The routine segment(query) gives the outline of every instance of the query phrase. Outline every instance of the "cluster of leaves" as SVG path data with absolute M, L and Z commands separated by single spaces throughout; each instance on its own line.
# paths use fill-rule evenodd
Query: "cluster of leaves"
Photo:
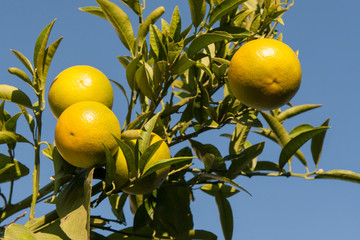
M 166 9 L 158 7 L 147 16 L 143 16 L 144 6 L 139 0 L 121 0 L 139 19 L 138 31 L 135 35 L 130 18 L 120 6 L 108 0 L 97 0 L 98 6 L 79 9 L 106 20 L 112 25 L 122 44 L 129 52 L 129 56 L 119 56 L 118 61 L 125 68 L 127 87 L 116 81 L 112 81 L 123 92 L 128 104 L 128 111 L 124 119 L 122 139 L 117 139 L 119 145 L 125 154 L 130 173 L 134 178 L 128 184 L 143 178 L 162 167 L 171 165 L 169 176 L 159 189 L 147 195 L 129 195 L 114 188 L 112 178 L 113 160 L 108 152 L 106 167 L 91 169 L 78 169 L 66 163 L 52 144 L 41 141 L 41 115 L 44 110 L 44 89 L 47 75 L 51 61 L 62 38 L 46 47 L 54 21 L 41 32 L 35 46 L 33 64 L 18 51 L 12 51 L 31 74 L 32 78 L 19 68 L 9 68 L 9 72 L 29 84 L 39 99 L 34 105 L 24 92 L 12 86 L 0 84 L 0 97 L 3 101 L 0 107 L 0 144 L 8 144 L 8 155 L 0 154 L 0 182 L 12 182 L 28 174 L 29 168 L 14 159 L 16 143 L 23 142 L 31 144 L 34 148 L 35 167 L 33 176 L 34 188 L 31 196 L 15 204 L 11 203 L 12 187 L 8 198 L 0 194 L 5 203 L 0 212 L 0 222 L 31 205 L 30 220 L 23 226 L 15 223 L 6 228 L 5 239 L 182 239 L 217 239 L 216 235 L 208 231 L 195 229 L 190 206 L 195 186 L 199 186 L 203 192 L 214 198 L 218 207 L 220 221 L 225 239 L 232 239 L 234 225 L 232 211 L 228 198 L 240 192 L 250 193 L 236 181 L 239 176 L 294 176 L 308 179 L 319 178 L 329 178 L 360 182 L 360 175 L 349 171 L 333 170 L 325 173 L 317 169 L 329 120 L 317 127 L 304 123 L 287 132 L 283 122 L 321 105 L 290 106 L 285 110 L 277 109 L 268 113 L 249 108 L 234 98 L 227 84 L 227 70 L 232 56 L 242 43 L 261 37 L 282 39 L 276 28 L 277 23 L 283 24 L 282 16 L 293 4 L 286 0 L 188 0 L 192 23 L 183 29 L 181 15 L 178 8 L 174 9 L 170 23 L 161 18 Z M 171 158 L 149 166 L 145 164 L 158 148 L 160 141 L 149 146 L 150 132 L 155 132 L 166 140 L 170 147 L 186 141 L 190 145 L 181 149 Z M 204 132 L 221 129 L 228 125 L 233 126 L 233 132 L 229 134 L 222 132 L 222 136 L 229 139 L 229 154 L 224 157 L 215 145 L 198 142 L 193 139 Z M 265 146 L 265 141 L 253 145 L 247 140 L 252 128 L 259 134 L 282 146 L 278 161 L 258 161 Z M 53 161 L 55 174 L 51 183 L 39 189 L 40 143 L 45 143 L 48 147 L 41 152 Z M 90 210 L 107 198 L 116 219 L 108 219 L 103 216 L 92 216 Z M 22 114 L 26 119 L 33 137 L 32 142 L 16 132 L 16 122 Z M 57 205 L 55 210 L 39 218 L 33 217 L 36 203 L 43 201 Z M 130 203 L 131 210 L 134 215 L 132 227 L 119 229 L 109 223 L 125 224 L 126 220 L 123 209 L 126 202 Z M 310 139 L 312 156 L 315 167 L 314 171 L 309 171 L 307 161 L 300 149 Z M 138 154 L 134 154 L 124 142 L 125 138 L 139 138 Z M 11 117 L 4 107 L 6 101 L 18 104 L 20 112 Z M 293 173 L 291 163 L 295 156 L 304 166 L 304 173 Z M 99 234 L 95 229 L 109 230 L 112 234 L 106 237 Z M 132 129 L 146 129 L 139 137 Z M 198 158 L 201 162 L 198 169 L 193 164 Z M 264 127 L 262 122 L 267 123 L 268 128 Z

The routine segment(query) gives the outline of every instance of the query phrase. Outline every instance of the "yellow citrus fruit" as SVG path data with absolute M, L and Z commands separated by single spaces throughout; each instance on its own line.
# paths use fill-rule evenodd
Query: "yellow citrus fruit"
M 106 154 L 104 148 L 105 144 L 113 156 L 119 148 L 113 136 L 120 137 L 121 135 L 121 130 L 119 122 L 116 116 L 109 108 L 102 104 L 94 101 L 83 101 L 74 104 L 67 108 L 60 116 L 56 125 L 55 132 L 55 144 L 60 154 L 66 161 L 75 166 L 83 168 L 88 168 L 103 164 L 106 162 Z
M 269 110 L 281 107 L 289 102 L 299 89 L 302 75 L 300 63 L 297 56 L 289 46 L 275 39 L 258 39 L 246 43 L 238 49 L 232 58 L 230 64 L 228 71 L 228 80 L 230 88 L 235 97 L 247 106 L 262 110 Z
M 162 168 L 129 186 L 122 188 L 122 192 L 123 191 L 130 194 L 145 194 L 151 192 L 160 186 L 165 179 L 171 167 L 166 167 Z M 121 186 L 125 184 L 130 178 L 127 164 L 125 157 L 121 149 L 120 148 L 115 156 L 116 158 L 116 168 L 114 176 L 114 181 L 117 186 Z M 160 160 L 171 158 L 170 151 L 168 145 L 164 142 L 163 142 L 148 162 L 145 167 Z M 151 133 L 150 145 L 163 139 L 155 133 Z M 136 140 L 130 140 L 126 142 L 135 152 Z
M 55 117 L 58 118 L 63 111 L 72 104 L 82 101 L 96 101 L 105 105 L 111 109 L 113 102 L 113 90 L 110 82 L 106 76 L 99 70 L 93 67 L 84 65 L 79 65 L 77 66 L 73 66 L 64 70 L 55 78 L 50 87 L 48 95 L 48 100 L 50 108 Z

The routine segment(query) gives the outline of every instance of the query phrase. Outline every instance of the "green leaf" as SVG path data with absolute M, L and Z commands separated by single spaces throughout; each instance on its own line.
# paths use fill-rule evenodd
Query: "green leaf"
M 195 157 L 174 157 L 176 158 L 164 159 L 163 159 L 149 165 L 146 165 L 143 170 L 143 174 L 142 174 L 141 178 L 143 178 L 147 176 L 152 173 L 156 172 L 158 170 L 177 163 L 186 162 L 194 158 Z
M 12 68 L 8 68 L 8 71 L 9 73 L 17 76 L 32 87 L 33 87 L 32 82 L 25 72 L 20 69 L 13 67 Z
M 273 171 L 280 172 L 281 170 L 278 164 L 274 163 L 275 162 L 265 161 L 258 161 L 257 163 L 254 171 Z
M 124 87 L 119 83 L 115 81 L 110 79 L 110 81 L 114 83 L 121 91 L 123 93 L 128 104 L 128 105 L 130 104 L 128 98 L 127 94 Z
M 302 124 L 298 126 L 297 126 L 290 131 L 289 134 L 290 137 L 293 138 L 300 134 L 301 133 L 314 128 L 312 125 L 308 124 Z
M 56 204 L 56 210 L 61 220 L 61 229 L 66 233 L 69 238 L 73 239 L 86 240 L 90 238 L 90 202 L 92 186 L 93 168 L 91 171 L 87 170 L 77 177 L 72 180 L 60 193 L 57 199 Z
M 135 88 L 135 84 L 136 82 L 135 78 L 135 74 L 138 69 L 138 65 L 142 56 L 140 54 L 139 56 L 135 58 L 130 62 L 126 68 L 126 78 L 129 86 L 133 91 Z
M 200 177 L 203 178 L 212 179 L 224 182 L 229 184 L 245 192 L 251 196 L 252 196 L 246 189 L 242 187 L 231 179 L 227 178 L 227 177 L 211 174 L 201 174 Z
M 19 118 L 22 114 L 23 113 L 18 113 L 14 115 L 9 119 L 5 122 L 5 130 L 13 132 L 17 131 L 16 130 L 16 128 L 17 122 Z
M 307 104 L 305 105 L 301 105 L 290 108 L 280 113 L 280 114 L 276 116 L 277 120 L 280 122 L 284 121 L 295 116 L 305 112 L 322 106 L 322 105 L 311 104 Z
M 225 240 L 230 240 L 232 239 L 233 231 L 233 224 L 234 226 L 233 219 L 233 215 L 232 211 L 231 206 L 228 200 L 224 197 L 220 191 L 219 191 L 215 198 L 217 205 L 219 213 L 220 220 Z
M 138 162 L 137 162 L 133 151 L 131 147 L 129 146 L 123 141 L 122 140 L 115 137 L 115 139 L 120 148 L 120 150 L 124 155 L 127 164 L 129 175 L 129 176 L 134 177 L 132 176 L 137 176 L 138 168 Z
M 37 240 L 37 239 L 33 232 L 24 226 L 14 223 L 11 224 L 5 229 L 5 233 L 4 240 Z
M 19 142 L 27 143 L 32 144 L 31 142 L 21 135 L 14 132 L 3 130 L 4 131 L 0 131 L 0 144 L 13 144 Z
M 104 13 L 109 22 L 111 23 L 115 30 L 119 38 L 127 49 L 134 55 L 136 49 L 134 49 L 134 43 L 135 39 L 131 22 L 127 15 L 120 7 L 113 3 L 107 0 L 96 0 L 99 5 Z
M 51 44 L 50 45 L 46 50 L 45 53 L 45 59 L 43 71 L 43 78 L 45 79 L 47 76 L 50 65 L 57 49 L 63 38 L 64 37 L 61 37 Z
M 145 150 L 141 156 L 140 160 L 139 161 L 139 168 L 140 172 L 144 172 L 143 171 L 145 167 L 148 162 L 159 148 L 160 146 L 163 142 L 163 140 L 160 140 L 152 144 L 148 147 Z
M 29 98 L 24 92 L 17 88 L 16 87 L 4 84 L 0 84 L 0 99 L 3 100 L 9 101 L 14 103 L 19 104 L 25 107 L 32 109 L 32 105 L 30 100 Z
M 178 74 L 182 73 L 188 69 L 195 64 L 195 62 L 188 58 L 187 54 L 184 51 L 176 60 L 172 66 L 171 67 L 171 73 L 175 75 Z
M 1 154 L 0 155 L 0 183 L 8 182 L 14 180 L 16 180 L 24 176 L 28 175 L 29 171 L 27 167 L 16 160 L 15 159 L 13 160 L 9 157 L 5 155 Z
M 318 134 L 323 132 L 327 130 L 329 128 L 324 126 L 323 127 L 319 127 L 308 130 L 299 134 L 299 135 L 292 139 L 285 145 L 280 154 L 279 163 L 279 168 L 283 168 L 286 163 L 295 153 L 299 148 L 309 140 Z
M 192 23 L 196 29 L 197 28 L 203 20 L 206 13 L 206 1 L 204 0 L 188 0 L 191 15 Z
M 143 94 L 147 97 L 152 100 L 154 100 L 153 91 L 151 84 L 150 78 L 148 73 L 147 72 L 145 65 L 143 65 L 139 68 L 138 68 L 135 74 L 135 81 L 137 86 Z
M 224 170 L 226 169 L 224 161 L 219 150 L 214 146 L 210 144 L 203 144 L 197 141 L 193 140 L 189 140 L 192 148 L 196 156 L 204 163 L 206 172 L 210 172 L 212 170 L 216 171 L 217 170 Z
M 232 36 L 229 34 L 225 32 L 214 32 L 210 33 L 206 33 L 199 36 L 194 39 L 190 44 L 188 50 L 188 56 L 193 60 L 196 55 L 196 54 L 200 52 L 200 50 L 204 48 L 213 43 L 222 41 L 227 40 L 231 40 Z
M 234 195 L 239 192 L 239 190 L 235 188 L 225 184 L 221 183 L 216 183 L 218 184 L 207 184 L 203 185 L 200 189 L 206 193 L 210 195 L 215 197 L 218 193 L 220 190 L 222 194 L 225 198 L 226 198 L 230 197 Z
M 231 155 L 238 154 L 243 150 L 246 139 L 250 130 L 250 127 L 237 123 L 234 131 L 231 137 L 231 140 L 229 146 L 229 152 Z
M 19 59 L 32 75 L 34 75 L 34 69 L 31 63 L 23 54 L 18 51 L 15 50 L 11 50 L 12 53 Z
M 211 232 L 203 230 L 191 229 L 193 230 L 190 230 L 186 233 L 180 236 L 180 239 L 184 239 L 209 240 L 216 240 L 218 239 L 216 235 Z
M 89 13 L 104 19 L 107 20 L 106 16 L 105 15 L 101 9 L 100 7 L 90 6 L 88 7 L 83 7 L 79 8 L 79 10 Z
M 181 27 L 181 17 L 178 6 L 176 6 L 173 12 L 173 13 L 170 25 L 170 35 L 175 42 L 176 42 L 180 41 Z
M 261 114 L 265 120 L 268 124 L 270 128 L 273 132 L 274 133 L 279 144 L 283 147 L 288 143 L 291 139 L 288 133 L 282 124 L 274 117 L 262 111 L 260 111 Z
M 27 122 L 32 133 L 34 133 L 35 126 L 35 122 L 33 116 L 28 112 L 26 108 L 21 105 L 18 105 L 19 108 L 23 114 Z
M 155 230 L 158 232 L 166 232 L 173 236 L 177 239 L 184 239 L 176 237 L 188 232 L 189 230 L 193 228 L 193 219 L 190 207 L 190 203 L 192 196 L 191 188 L 188 186 L 177 186 L 175 187 L 171 187 L 161 188 L 157 190 L 157 202 L 156 206 L 154 210 L 154 220 Z
M 348 181 L 356 183 L 360 183 L 360 174 L 347 170 L 332 170 L 322 173 L 318 172 L 315 177 L 315 178 L 320 179 L 330 179 L 339 180 Z
M 106 173 L 105 182 L 105 191 L 107 192 L 111 192 L 114 188 L 112 184 L 114 178 L 113 173 L 114 173 L 114 169 L 116 169 L 116 167 L 114 159 L 108 147 L 103 143 L 103 147 L 106 155 L 105 168 Z
M 122 223 L 126 223 L 125 217 L 123 209 L 124 206 L 128 196 L 128 194 L 124 193 L 122 193 L 120 197 L 118 194 L 113 194 L 109 196 L 108 197 L 111 207 L 113 213 L 116 218 Z
M 143 130 L 141 133 L 141 139 L 138 140 L 143 142 L 140 145 L 140 151 L 142 152 L 150 145 L 151 139 L 151 133 L 152 133 L 159 118 L 160 114 L 161 113 L 157 113 L 157 114 L 151 117 L 145 124 L 142 130 Z
M 37 70 L 36 72 L 43 83 L 45 81 L 45 77 L 43 76 L 45 63 L 46 61 L 46 48 L 49 36 L 52 28 L 55 22 L 55 20 L 54 20 L 44 28 L 38 37 L 38 38 L 35 45 L 34 54 L 34 65 Z
M 247 148 L 237 155 L 231 155 L 227 157 L 224 158 L 224 160 L 231 160 L 232 162 L 226 174 L 226 177 L 233 179 L 245 169 L 252 160 L 262 153 L 262 152 L 264 148 L 265 142 L 262 142 Z
M 236 9 L 239 5 L 247 1 L 245 0 L 226 0 L 228 1 L 224 1 L 216 7 L 212 13 L 211 13 L 208 26 L 210 27 L 217 21 L 227 14 L 231 12 Z
M 159 7 L 149 14 L 149 15 L 145 20 L 143 23 L 141 23 L 138 30 L 137 39 L 139 41 L 139 45 L 141 46 L 146 37 L 147 33 L 148 35 L 150 25 L 155 23 L 163 14 L 165 11 L 164 7 L 160 6 L 162 7 Z
M 318 134 L 312 138 L 311 147 L 311 151 L 314 162 L 317 168 L 321 155 L 324 141 L 326 133 L 326 131 L 323 132 Z M 329 123 L 330 119 L 327 119 L 321 126 L 327 127 Z
M 138 15 L 139 15 L 143 12 L 141 12 L 141 8 L 139 0 L 119 0 L 128 6 L 130 8 Z

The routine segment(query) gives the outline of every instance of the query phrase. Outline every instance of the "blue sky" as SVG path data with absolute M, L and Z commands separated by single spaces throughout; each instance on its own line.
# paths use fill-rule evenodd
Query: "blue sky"
M 358 118 L 360 114 L 360 109 L 357 105 L 360 101 L 359 62 L 360 46 L 358 42 L 360 34 L 358 14 L 360 1 L 350 0 L 343 4 L 331 4 L 325 0 L 303 0 L 295 1 L 295 5 L 284 17 L 285 25 L 278 28 L 284 35 L 283 41 L 300 52 L 299 57 L 302 65 L 303 77 L 301 88 L 292 101 L 294 105 L 311 103 L 322 104 L 322 108 L 310 112 L 289 123 L 289 128 L 301 123 L 320 124 L 330 117 L 331 128 L 327 134 L 320 166 L 323 170 L 340 169 L 348 169 L 360 173 L 360 163 L 358 155 L 359 137 Z M 360 235 L 359 220 L 360 209 L 359 200 L 360 196 L 359 185 L 352 183 L 328 180 L 307 181 L 302 179 L 286 178 L 252 177 L 254 178 L 237 178 L 240 184 L 253 194 L 252 198 L 242 192 L 229 199 L 232 205 L 235 218 L 234 239 L 249 239 L 253 240 L 268 239 L 324 239 L 335 240 L 339 239 L 356 240 Z M 93 0 L 65 0 L 61 1 L 49 0 L 13 0 L 2 2 L 2 13 L 0 17 L 0 27 L 2 35 L 0 39 L 0 82 L 16 86 L 30 94 L 30 89 L 23 83 L 7 72 L 8 67 L 22 67 L 9 49 L 18 50 L 31 59 L 36 39 L 42 28 L 56 18 L 56 22 L 52 33 L 52 40 L 65 36 L 54 59 L 48 75 L 48 88 L 51 81 L 59 72 L 68 67 L 81 64 L 93 66 L 101 70 L 110 78 L 125 84 L 124 70 L 115 57 L 127 54 L 109 23 L 99 18 L 79 11 L 79 7 L 97 5 Z M 194 216 L 195 228 L 213 231 L 222 240 L 222 234 L 215 202 L 213 198 L 206 196 L 198 190 L 195 193 L 196 201 L 191 205 Z M 146 0 L 148 12 L 159 5 L 163 5 L 167 11 L 162 17 L 169 22 L 175 5 L 178 5 L 183 16 L 183 26 L 188 26 L 190 18 L 186 0 Z M 53 141 L 53 132 L 56 122 L 48 108 L 44 115 L 44 140 Z M 16 183 L 15 201 L 29 195 L 31 191 L 30 175 Z M 227 154 L 227 140 L 219 136 L 221 132 L 199 138 L 196 140 L 215 144 Z M 31 168 L 33 160 L 27 153 L 32 149 L 27 146 L 20 145 L 15 157 Z M 260 160 L 277 160 L 280 152 L 280 147 L 268 144 Z M 46 184 L 52 173 L 51 162 L 43 157 L 41 183 Z M 118 90 L 113 109 L 118 116 L 123 116 L 126 111 L 123 104 L 125 100 Z M 99 208 L 94 210 L 94 214 L 109 213 L 108 204 L 102 204 Z M 44 205 L 36 210 L 36 216 L 40 216 L 48 211 L 48 206 Z M 249 139 L 255 143 L 262 140 L 253 134 Z M 304 152 L 310 161 L 309 145 L 305 145 Z M 135 27 L 137 20 L 134 15 L 127 10 Z M 6 193 L 8 186 L 4 183 L 0 189 Z M 6 148 L 0 144 L 0 152 L 5 154 Z M 26 134 L 26 129 L 18 129 Z M 6 105 L 11 109 L 11 104 Z

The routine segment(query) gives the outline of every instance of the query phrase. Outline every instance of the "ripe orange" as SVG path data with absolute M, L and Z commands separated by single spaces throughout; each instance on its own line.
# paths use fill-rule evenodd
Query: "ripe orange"
M 68 68 L 61 72 L 54 80 L 49 90 L 48 96 L 48 100 L 50 108 L 55 117 L 58 118 L 65 109 L 76 102 L 85 101 L 96 101 L 102 103 L 111 109 L 113 102 L 113 90 L 110 82 L 106 76 L 99 70 L 90 66 L 80 65 Z
M 232 58 L 230 64 L 228 71 L 228 80 L 230 88 L 235 97 L 247 106 L 262 110 L 269 110 L 281 107 L 290 101 L 300 87 L 302 73 L 300 63 L 294 51 L 287 45 L 275 39 L 258 39 L 246 43 L 238 49 Z
M 165 179 L 171 167 L 165 167 L 153 173 L 138 181 L 133 184 L 122 189 L 125 192 L 131 194 L 145 194 L 151 192 L 160 186 Z M 116 156 L 116 168 L 114 176 L 114 181 L 117 186 L 121 186 L 127 182 L 130 178 L 127 164 L 125 157 L 120 148 Z M 170 151 L 168 146 L 164 141 L 155 153 L 150 159 L 146 165 L 149 165 L 160 160 L 171 158 Z M 151 133 L 150 145 L 163 139 L 155 133 Z M 136 140 L 125 141 L 135 151 Z
M 115 154 L 118 149 L 118 146 L 113 136 L 120 137 L 121 133 L 120 125 L 116 116 L 109 108 L 102 104 L 94 101 L 83 101 L 74 104 L 67 108 L 61 115 L 58 120 L 55 130 L 55 143 L 58 150 L 61 155 L 66 161 L 75 166 L 83 168 L 89 168 L 98 165 L 104 164 L 106 159 L 106 155 L 103 144 L 107 146 L 111 153 Z

